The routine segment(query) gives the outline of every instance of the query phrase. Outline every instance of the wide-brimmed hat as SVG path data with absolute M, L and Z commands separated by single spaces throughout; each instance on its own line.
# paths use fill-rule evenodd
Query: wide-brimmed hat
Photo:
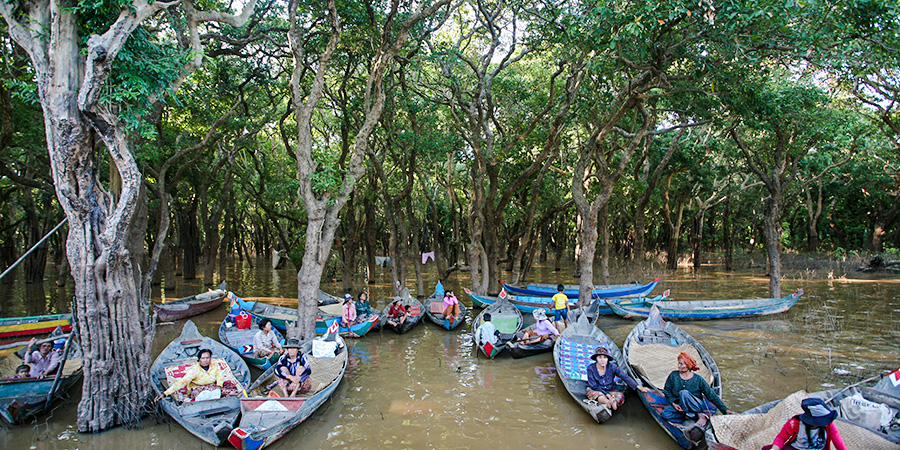
M 824 427 L 832 423 L 837 416 L 837 412 L 829 408 L 821 398 L 806 398 L 801 403 L 804 413 L 799 415 L 799 419 L 804 423 L 811 426 Z
M 299 349 L 301 348 L 301 344 L 300 340 L 296 339 L 288 339 L 286 343 L 282 347 L 286 349 L 289 348 L 295 348 Z
M 547 318 L 545 311 L 542 309 L 537 309 L 533 311 L 533 315 L 534 319 L 538 321 L 541 320 L 546 320 Z
M 613 359 L 612 358 L 609 352 L 605 347 L 599 346 L 591 357 L 591 359 L 596 361 L 597 357 L 602 356 L 604 356 L 609 360 Z

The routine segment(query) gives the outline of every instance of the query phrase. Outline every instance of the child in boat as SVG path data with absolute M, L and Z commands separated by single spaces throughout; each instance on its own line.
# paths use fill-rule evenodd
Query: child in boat
M 345 326 L 349 326 L 355 324 L 357 321 L 357 311 L 351 294 L 348 293 L 344 295 L 344 301 L 342 307 L 342 324 Z
M 311 368 L 308 360 L 304 354 L 300 353 L 300 349 L 301 345 L 299 339 L 290 339 L 284 346 L 286 352 L 277 362 L 274 369 L 275 375 L 279 378 L 278 384 L 286 396 L 293 397 L 310 391 L 311 387 Z
M 775 439 L 773 444 L 765 446 L 762 450 L 792 450 L 799 449 L 822 450 L 826 449 L 847 450 L 838 430 L 833 422 L 837 415 L 837 411 L 829 409 L 822 399 L 816 398 L 806 398 L 801 403 L 804 412 L 789 419 Z
M 475 332 L 475 340 L 477 345 L 483 346 L 488 343 L 494 345 L 497 343 L 499 332 L 491 321 L 492 317 L 490 313 L 485 312 L 482 319 L 482 323 Z
M 554 320 L 559 331 L 564 330 L 568 325 L 568 297 L 564 292 L 565 286 L 560 283 L 557 287 L 557 294 L 553 295 L 551 299 L 553 307 Z
M 9 377 L 6 379 L 16 379 L 29 378 L 31 369 L 29 365 L 24 364 L 17 367 L 15 376 Z

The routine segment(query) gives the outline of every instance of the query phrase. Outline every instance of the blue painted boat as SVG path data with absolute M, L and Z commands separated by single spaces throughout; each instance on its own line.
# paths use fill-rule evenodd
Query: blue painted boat
M 218 335 L 220 342 L 227 346 L 241 356 L 250 365 L 265 370 L 272 366 L 278 360 L 279 354 L 274 354 L 268 358 L 260 358 L 254 357 L 254 351 L 253 340 L 259 329 L 257 316 L 252 318 L 250 328 L 246 329 L 238 329 L 229 318 L 235 315 L 229 314 L 220 326 Z M 281 343 L 284 344 L 285 340 L 282 334 L 273 325 L 272 332 L 275 333 Z
M 398 297 L 394 297 L 394 300 L 383 307 L 382 316 L 385 321 L 383 326 L 399 334 L 403 334 L 407 332 L 420 322 L 424 314 L 424 307 L 421 302 L 414 298 L 410 295 L 408 289 L 404 287 Z M 389 312 L 391 304 L 395 301 L 399 301 L 404 307 L 409 306 L 409 314 L 403 323 L 395 323 L 389 318 Z
M 259 318 L 268 318 L 272 323 L 273 327 L 282 332 L 286 332 L 286 323 L 297 321 L 297 309 L 265 303 L 261 300 L 281 302 L 289 302 L 294 299 L 276 298 L 258 298 L 244 299 L 229 291 L 229 298 L 232 303 L 232 309 L 238 307 Z M 347 326 L 341 325 L 339 329 L 340 335 L 355 337 L 362 337 L 371 330 L 378 317 L 373 314 L 364 318 L 361 322 Z M 340 304 L 328 304 L 319 307 L 315 328 L 317 334 L 325 334 L 331 324 L 340 320 L 341 316 L 324 310 L 335 307 L 340 308 Z
M 703 434 L 706 428 L 694 427 L 695 421 L 688 419 L 679 425 L 661 419 L 661 412 L 669 404 L 663 392 L 667 375 L 677 369 L 677 357 L 680 352 L 685 351 L 694 356 L 700 368 L 695 374 L 706 379 L 711 389 L 721 397 L 722 387 L 719 369 L 712 357 L 699 342 L 672 322 L 664 321 L 660 316 L 658 308 L 654 304 L 649 318 L 638 323 L 627 336 L 622 350 L 626 363 L 625 368 L 630 376 L 650 389 L 647 393 L 638 392 L 639 397 L 654 419 L 679 445 L 686 449 L 698 448 L 704 443 Z M 715 411 L 716 407 L 707 401 L 708 410 Z
M 663 318 L 670 320 L 705 320 L 737 318 L 759 315 L 775 314 L 785 312 L 795 305 L 804 292 L 802 288 L 789 295 L 781 298 L 726 300 L 667 301 L 657 304 L 656 299 L 616 302 L 606 301 L 609 308 L 618 315 L 625 318 L 638 319 L 647 318 L 652 306 L 656 303 Z
M 426 317 L 434 323 L 442 327 L 447 330 L 452 330 L 456 328 L 460 325 L 466 322 L 466 314 L 467 310 L 465 306 L 462 302 L 459 303 L 460 313 L 458 317 L 452 318 L 445 318 L 443 315 L 444 306 L 443 301 L 444 290 L 442 285 L 438 282 L 434 293 L 423 301 Z
M 25 347 L 11 354 L 0 362 L 0 417 L 9 424 L 19 424 L 24 423 L 46 412 L 53 402 L 63 397 L 70 387 L 79 381 L 83 375 L 81 349 L 77 339 L 64 335 L 61 328 L 57 328 L 47 339 L 55 339 L 54 346 L 61 345 L 59 368 L 55 376 L 49 376 L 41 379 L 35 378 L 9 379 L 14 376 L 16 367 L 24 363 Z
M 342 338 L 329 334 L 311 341 L 303 342 L 301 350 L 309 360 L 311 371 L 311 391 L 296 397 L 284 397 L 278 395 L 279 388 L 275 387 L 276 380 L 273 367 L 267 370 L 248 389 L 249 397 L 241 400 L 241 410 L 242 414 L 240 425 L 231 432 L 228 441 L 239 450 L 255 450 L 267 447 L 309 418 L 334 393 L 344 376 L 348 361 L 348 352 Z M 322 354 L 316 357 L 312 347 L 318 342 L 333 343 L 336 353 Z
M 543 309 L 548 315 L 552 315 L 552 297 L 540 296 L 515 295 L 507 294 L 508 301 L 524 314 L 531 314 L 538 309 Z M 465 288 L 466 294 L 470 297 L 475 305 L 482 307 L 493 304 L 499 297 L 479 295 Z M 590 312 L 593 317 L 600 315 L 614 315 L 613 310 L 598 300 L 594 300 L 591 304 L 591 308 Z M 665 301 L 668 297 L 668 293 L 663 293 L 665 294 L 644 300 L 652 302 Z M 569 299 L 569 308 L 573 310 L 577 308 L 577 299 Z M 609 299 L 608 300 L 615 303 L 624 300 L 619 298 Z
M 621 298 L 640 297 L 648 295 L 657 285 L 659 281 L 659 276 L 653 281 L 644 285 L 630 284 L 608 285 L 595 285 L 592 291 L 591 298 Z M 507 284 L 500 280 L 501 285 L 510 293 L 537 296 L 551 297 L 557 293 L 557 285 L 547 284 L 530 284 L 523 288 Z M 580 287 L 577 285 L 564 285 L 564 293 L 570 298 L 578 299 Z

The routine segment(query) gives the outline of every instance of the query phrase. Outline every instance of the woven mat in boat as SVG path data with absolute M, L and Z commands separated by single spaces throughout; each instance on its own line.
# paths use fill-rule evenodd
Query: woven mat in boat
M 801 401 L 809 395 L 801 390 L 790 395 L 765 414 L 717 415 L 711 418 L 712 427 L 719 442 L 733 447 L 740 450 L 756 450 L 773 443 L 774 439 L 788 420 L 795 415 L 802 413 Z M 883 450 L 898 450 L 899 446 L 877 436 L 870 431 L 843 421 L 835 421 L 837 427 L 845 444 L 848 449 Z
M 340 373 L 345 361 L 347 357 L 347 351 L 342 351 L 339 355 L 333 358 L 317 358 L 307 355 L 310 364 L 311 372 L 311 393 L 317 392 L 323 389 L 336 379 Z
M 24 360 L 14 353 L 12 353 L 6 358 L 0 361 L 0 379 L 4 379 L 15 376 L 15 369 L 20 365 L 24 364 Z M 63 370 L 63 375 L 66 376 L 75 373 L 82 365 L 82 358 L 69 358 L 67 361 Z
M 633 338 L 630 344 L 629 361 L 636 371 L 646 377 L 652 385 L 660 390 L 664 388 L 667 377 L 673 371 L 677 370 L 677 356 L 682 352 L 686 352 L 694 357 L 701 370 L 694 372 L 711 384 L 713 380 L 712 372 L 705 366 L 696 348 L 689 344 L 683 344 L 677 347 L 660 344 L 650 344 L 640 345 Z

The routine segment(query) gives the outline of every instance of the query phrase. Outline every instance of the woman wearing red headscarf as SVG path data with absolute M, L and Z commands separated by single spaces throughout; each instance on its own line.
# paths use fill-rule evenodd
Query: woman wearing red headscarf
M 696 420 L 696 426 L 702 428 L 708 423 L 709 415 L 712 411 L 707 408 L 704 397 L 712 403 L 721 411 L 726 414 L 736 414 L 728 409 L 719 397 L 702 377 L 692 373 L 699 369 L 694 358 L 683 351 L 677 356 L 678 369 L 669 374 L 664 387 L 664 393 L 670 404 L 661 412 L 661 418 L 669 422 L 680 423 L 687 418 Z

